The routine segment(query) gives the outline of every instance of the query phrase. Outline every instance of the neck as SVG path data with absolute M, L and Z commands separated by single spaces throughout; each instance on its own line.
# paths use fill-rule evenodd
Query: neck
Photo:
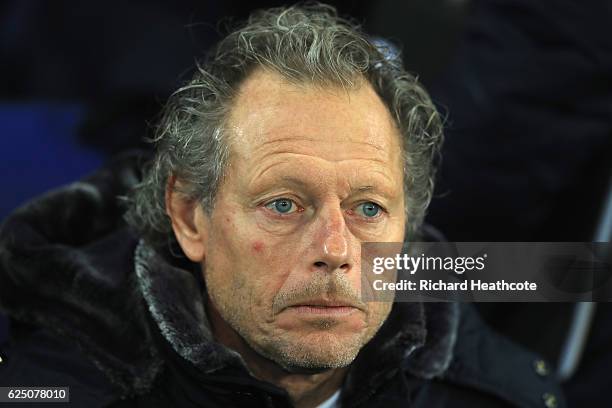
M 331 369 L 313 374 L 292 373 L 288 372 L 272 361 L 262 356 L 252 349 L 244 339 L 224 321 L 209 298 L 207 304 L 207 312 L 213 334 L 217 341 L 239 353 L 247 365 L 250 371 L 256 378 L 273 384 L 287 391 L 296 408 L 306 408 L 315 407 L 333 395 L 341 386 L 348 368 Z

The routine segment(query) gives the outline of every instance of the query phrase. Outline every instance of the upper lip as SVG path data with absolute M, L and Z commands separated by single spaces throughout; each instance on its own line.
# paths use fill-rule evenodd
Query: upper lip
M 313 306 L 334 307 L 351 307 L 361 309 L 361 307 L 354 302 L 347 301 L 343 300 L 327 299 L 310 299 L 308 300 L 302 300 L 293 304 L 291 304 L 287 307 L 304 306 Z

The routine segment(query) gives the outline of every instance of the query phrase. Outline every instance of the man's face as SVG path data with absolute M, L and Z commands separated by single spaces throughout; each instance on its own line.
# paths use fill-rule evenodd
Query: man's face
M 401 152 L 399 136 L 388 111 L 374 91 L 367 83 L 354 90 L 330 89 L 289 84 L 275 74 L 260 70 L 251 75 L 242 86 L 229 119 L 227 129 L 231 145 L 230 163 L 210 218 L 205 218 L 207 233 L 203 264 L 209 297 L 222 318 L 257 352 L 286 368 L 329 368 L 346 366 L 351 363 L 363 345 L 371 339 L 389 314 L 391 303 L 361 303 L 360 244 L 366 241 L 403 241 L 405 224 Z

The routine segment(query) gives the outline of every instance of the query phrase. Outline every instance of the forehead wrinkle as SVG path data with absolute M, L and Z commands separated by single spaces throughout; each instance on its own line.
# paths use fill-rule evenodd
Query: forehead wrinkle
M 392 193 L 393 187 L 397 183 L 384 171 L 377 167 L 368 168 L 369 172 L 373 173 L 382 178 L 385 182 L 383 187 L 370 186 L 381 193 L 383 195 L 391 198 L 395 195 Z M 257 171 L 248 183 L 249 188 L 252 189 L 254 184 L 258 182 L 273 168 L 280 165 L 289 163 L 287 160 L 275 160 L 264 168 Z M 285 181 L 300 185 L 303 187 L 311 187 L 308 181 L 289 175 L 282 175 L 277 179 L 280 181 Z M 338 174 L 340 170 L 336 164 L 345 160 L 336 161 L 324 159 L 314 155 L 314 159 L 326 161 L 331 164 L 332 177 L 337 185 L 338 179 Z M 353 187 L 354 183 L 352 174 L 348 180 L 343 180 L 349 186 L 349 191 L 354 191 L 359 189 Z M 365 160 L 384 165 L 387 163 L 383 160 L 375 160 L 370 158 L 364 159 L 358 159 L 352 158 L 346 160 Z M 314 184 L 325 184 L 324 180 L 331 177 L 324 176 Z M 296 155 L 301 155 L 311 157 L 310 155 L 295 153 L 291 152 L 285 154 Z M 370 179 L 367 183 L 373 183 Z M 299 174 L 303 174 L 303 170 Z
M 339 159 L 335 160 L 331 159 L 327 159 L 313 154 L 290 152 L 292 151 L 280 151 L 278 152 L 271 152 L 267 155 L 266 155 L 259 159 L 261 160 L 265 159 L 268 155 L 279 155 L 302 156 L 313 158 L 317 160 L 321 160 L 333 165 L 335 163 L 340 163 L 348 161 L 366 161 L 373 162 L 385 165 L 387 161 L 381 159 L 368 157 L 369 158 L 357 158 L 353 157 L 345 159 Z M 281 160 L 277 161 L 274 161 L 264 168 L 256 172 L 253 178 L 258 179 L 262 178 L 271 168 L 276 166 L 280 164 L 288 163 L 288 160 Z M 386 177 L 389 177 L 383 172 L 379 172 Z
M 332 151 L 329 147 L 313 146 L 313 142 L 320 142 L 322 139 L 308 138 L 297 139 L 289 137 L 287 138 L 270 140 L 260 143 L 256 146 L 245 146 L 247 151 L 242 150 L 240 156 L 249 157 L 254 161 L 261 162 L 266 160 L 273 155 L 281 155 L 285 154 L 290 155 L 311 157 L 329 162 L 341 162 L 353 160 L 362 160 L 385 164 L 395 159 L 391 149 L 382 147 L 378 145 L 365 141 L 340 141 L 341 142 L 366 146 L 375 150 L 376 152 L 364 150 L 363 151 L 354 153 L 355 157 L 339 158 L 322 157 L 334 151 L 335 145 L 338 141 L 330 141 L 326 144 L 332 144 Z M 259 152 L 270 145 L 274 146 L 267 151 Z M 305 144 L 308 149 L 303 149 Z
M 366 140 L 331 140 L 323 138 L 316 138 L 304 136 L 297 136 L 293 137 L 289 136 L 290 137 L 273 138 L 269 138 L 266 140 L 253 147 L 253 153 L 271 144 L 274 145 L 285 142 L 291 143 L 310 142 L 321 142 L 331 144 L 344 143 L 369 146 L 380 152 L 388 153 L 389 149 Z M 267 132 L 262 135 L 262 138 L 266 138 L 271 132 Z

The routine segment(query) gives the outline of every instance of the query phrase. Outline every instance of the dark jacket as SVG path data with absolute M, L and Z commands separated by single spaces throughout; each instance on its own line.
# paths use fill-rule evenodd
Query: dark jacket
M 196 267 L 182 258 L 148 246 L 129 231 L 122 220 L 123 204 L 119 197 L 139 179 L 138 162 L 132 157 L 124 157 L 84 180 L 49 193 L 17 210 L 4 224 L 0 232 L 0 309 L 11 318 L 10 340 L 0 347 L 0 386 L 70 386 L 71 406 L 182 407 L 291 406 L 286 391 L 251 376 L 239 354 L 216 342 L 211 335 L 204 307 L 205 288 Z M 563 407 L 563 400 L 552 376 L 533 367 L 539 357 L 519 347 L 488 329 L 469 305 L 446 303 L 396 303 L 381 330 L 361 351 L 349 370 L 341 391 L 342 407 L 490 407 Z

